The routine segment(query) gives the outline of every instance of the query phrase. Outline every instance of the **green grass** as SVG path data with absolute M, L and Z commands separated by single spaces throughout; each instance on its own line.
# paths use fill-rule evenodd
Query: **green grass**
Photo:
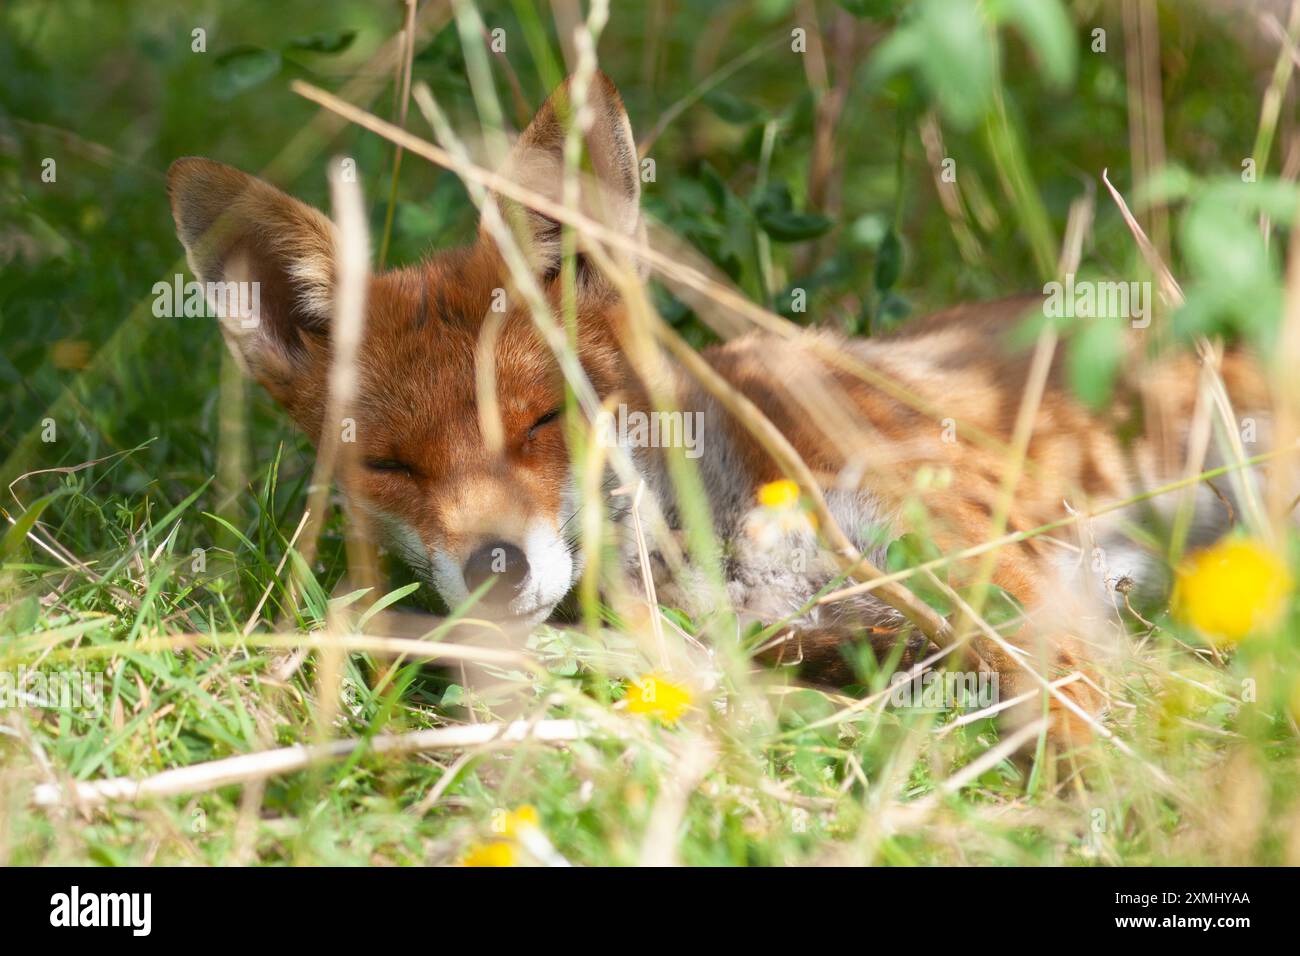
M 489 665 L 473 680 L 456 664 L 294 648 L 364 630 L 356 612 L 381 595 L 401 592 L 380 621 L 435 641 L 449 634 L 435 597 L 394 566 L 364 595 L 349 576 L 345 517 L 334 501 L 309 567 L 290 546 L 306 504 L 312 452 L 265 396 L 237 378 L 212 322 L 152 317 L 151 285 L 181 269 L 161 176 L 176 155 L 207 155 L 256 171 L 276 162 L 290 192 L 326 207 L 324 159 L 339 152 L 358 158 L 377 250 L 387 216 L 393 153 L 383 140 L 349 128 L 296 152 L 285 149 L 313 113 L 287 86 L 297 76 L 337 91 L 400 25 L 400 10 L 372 4 L 222 4 L 219 12 L 125 2 L 110 20 L 97 4 L 11 2 L 0 17 L 0 222 L 0 456 L 4 514 L 20 528 L 4 538 L 0 580 L 0 671 L 101 672 L 105 696 L 100 712 L 28 707 L 0 709 L 0 864 L 443 864 L 492 839 L 502 811 L 533 805 L 549 844 L 574 865 L 636 864 L 670 848 L 688 865 L 896 864 L 1139 865 L 1300 862 L 1299 601 L 1278 625 L 1216 660 L 1198 636 L 1157 607 L 1146 624 L 1124 611 L 1131 638 L 1103 675 L 1114 702 L 1106 724 L 1132 753 L 1100 740 L 1078 767 L 1003 758 L 948 795 L 943 784 L 1006 739 L 990 719 L 952 729 L 958 714 L 896 710 L 754 674 L 725 647 L 726 618 L 705 627 L 718 677 L 676 727 L 627 712 L 626 683 L 658 665 L 640 625 L 594 608 L 597 626 L 545 627 L 527 641 L 533 666 Z M 797 320 L 874 333 L 932 306 L 1040 286 L 1081 183 L 1106 167 L 1133 201 L 1121 23 L 1097 3 L 1060 4 L 1065 29 L 1003 13 L 1000 27 L 940 57 L 906 41 L 938 27 L 932 17 L 898 18 L 902 3 L 851 4 L 875 12 L 853 57 L 829 70 L 847 98 L 836 133 L 833 199 L 814 208 L 809 197 L 817 94 L 784 39 L 797 22 L 790 3 L 677 3 L 665 24 L 616 4 L 599 48 L 641 135 L 676 101 L 693 101 L 657 141 L 646 210 L 701 251 L 749 297 Z M 1274 54 L 1249 56 L 1217 15 L 1161 5 L 1167 152 L 1177 170 L 1160 184 L 1174 208 L 1173 266 L 1189 295 L 1171 328 L 1272 344 L 1281 325 L 1282 257 L 1295 207 L 1294 184 L 1268 177 L 1243 189 L 1240 158 L 1275 132 L 1258 122 Z M 278 747 L 518 718 L 576 718 L 589 732 L 580 740 L 385 756 L 364 752 L 249 783 L 102 809 L 31 806 L 38 784 L 151 774 Z M 473 236 L 474 208 L 455 178 L 409 156 L 402 161 L 387 261 L 399 264 Z M 550 11 L 516 3 L 481 6 L 487 24 L 507 29 L 508 50 L 490 63 L 508 123 L 520 124 L 510 74 L 533 107 L 563 68 Z M 467 135 L 478 123 L 456 27 L 448 25 L 418 49 L 414 68 Z M 1082 272 L 1129 277 L 1139 256 L 1121 218 L 1102 196 Z M 960 171 L 964 221 L 944 213 L 919 130 L 937 120 Z M 1075 374 L 1090 394 L 1108 394 L 1114 370 L 1092 327 L 1064 328 Z M 693 344 L 713 335 L 687 307 L 656 287 L 659 310 Z M 835 3 L 819 2 L 825 43 L 856 20 Z M 1096 23 L 1109 30 L 1109 54 L 1087 52 Z M 189 52 L 193 27 L 207 26 L 209 53 Z M 58 158 L 57 182 L 40 181 L 44 157 Z M 808 312 L 792 311 L 793 289 L 809 290 Z M 1259 211 L 1272 215 L 1271 243 L 1259 239 Z M 878 693 L 890 674 L 869 669 L 863 680 Z M 390 115 L 391 83 L 370 106 Z M 1078 51 L 1063 74 L 1061 42 Z

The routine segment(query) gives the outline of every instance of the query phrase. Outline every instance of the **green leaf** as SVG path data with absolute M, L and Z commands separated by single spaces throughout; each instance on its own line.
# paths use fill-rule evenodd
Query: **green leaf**
M 891 330 L 901 325 L 912 313 L 912 304 L 905 298 L 893 291 L 889 291 L 881 299 L 876 314 L 876 319 L 872 326 L 872 330 L 876 332 L 883 332 Z
M 357 30 L 345 30 L 333 32 L 321 32 L 291 39 L 287 47 L 316 53 L 331 54 L 342 52 L 351 46 L 357 35 Z
M 725 182 L 715 168 L 705 160 L 700 166 L 698 182 L 716 209 L 720 211 L 725 205 L 729 190 Z
M 726 122 L 738 125 L 749 125 L 758 121 L 764 116 L 764 111 L 754 105 L 750 104 L 727 92 L 716 89 L 705 94 L 701 100 Z
M 403 586 L 392 591 L 378 599 L 366 610 L 359 620 L 357 626 L 358 630 L 363 630 L 369 621 L 376 615 L 388 607 L 415 592 L 421 586 L 418 581 Z
M 1067 87 L 1074 79 L 1077 63 L 1077 49 L 1074 33 L 1069 16 L 1059 0 L 1003 0 L 1003 11 L 1009 21 L 1014 25 L 1033 51 L 1039 65 L 1051 85 L 1059 89 Z
M 1014 596 L 999 586 L 991 583 L 987 585 L 988 596 L 981 615 L 993 628 L 998 628 L 1005 624 L 1011 624 L 1019 619 L 1024 613 L 1024 609 Z
M 232 49 L 218 56 L 214 66 L 213 95 L 220 100 L 228 100 L 259 85 L 278 74 L 282 65 L 281 54 L 277 51 L 245 46 Z
M 889 19 L 897 15 L 902 5 L 902 0 L 836 0 L 837 4 L 843 9 L 857 17 L 878 21 Z
M 914 7 L 915 15 L 896 30 L 881 44 L 872 62 L 869 75 L 878 82 L 901 72 L 913 71 L 917 73 L 938 103 L 946 118 L 958 127 L 969 128 L 985 115 L 992 101 L 996 68 L 996 38 L 975 0 L 919 0 Z
M 875 288 L 882 293 L 890 291 L 896 283 L 901 273 L 902 263 L 902 246 L 897 232 L 891 227 L 884 236 L 877 255 L 874 276 Z
M 416 239 L 431 239 L 438 235 L 442 226 L 436 213 L 421 204 L 410 202 L 402 202 L 397 205 L 396 217 L 398 233 L 405 237 Z
M 1173 205 L 1187 198 L 1201 186 L 1196 177 L 1184 167 L 1172 163 L 1152 173 L 1136 194 L 1137 201 L 1136 206 L 1151 204 Z
M 818 237 L 828 231 L 834 223 L 829 218 L 817 214 L 799 213 L 793 210 L 788 189 L 783 184 L 771 183 L 760 195 L 754 206 L 755 217 L 760 227 L 770 236 L 780 242 L 798 242 Z
M 0 635 L 11 636 L 25 634 L 34 628 L 40 617 L 41 607 L 38 598 L 34 595 L 29 595 L 16 601 L 6 610 L 0 614 Z
M 305 615 L 312 623 L 318 623 L 326 620 L 329 598 L 311 567 L 297 550 L 289 551 L 290 561 L 298 576 L 298 581 L 302 589 L 305 608 Z
M 650 287 L 652 300 L 656 310 L 661 317 L 671 325 L 675 326 L 684 320 L 690 313 L 690 309 L 661 284 L 657 282 L 652 282 Z
M 803 214 L 792 212 L 781 212 L 777 213 L 758 213 L 758 223 L 770 237 L 781 242 L 795 242 L 806 241 L 823 235 L 832 227 L 833 221 L 826 217 L 818 214 Z
M 660 608 L 662 613 L 680 629 L 685 633 L 693 635 L 697 634 L 699 630 L 698 626 L 693 622 L 688 614 L 680 609 L 663 606 L 661 604 Z
M 1096 409 L 1105 405 L 1110 399 L 1123 351 L 1123 320 L 1118 317 L 1093 318 L 1082 322 L 1071 341 L 1067 364 L 1068 379 L 1075 394 L 1089 407 Z
M 25 541 L 27 536 L 44 510 L 56 499 L 71 492 L 71 488 L 65 487 L 39 498 L 19 516 L 7 530 L 0 542 L 0 556 L 7 556 L 15 552 Z
M 1180 233 L 1181 246 L 1192 272 L 1198 277 L 1212 280 L 1222 286 L 1234 288 L 1244 294 L 1255 293 L 1273 281 L 1274 271 L 1256 220 L 1254 203 L 1247 206 L 1230 193 L 1217 188 L 1195 201 L 1184 217 Z M 1259 185 L 1250 185 L 1247 190 L 1259 189 Z
M 748 206 L 719 179 L 722 191 L 720 207 L 722 229 L 717 246 L 717 260 L 730 276 L 744 287 L 746 275 L 752 278 L 756 273 L 755 233 L 754 218 Z
M 355 603 L 371 590 L 370 586 L 361 588 L 355 589 L 349 593 L 332 598 L 328 602 L 331 609 L 337 611 L 344 609 Z

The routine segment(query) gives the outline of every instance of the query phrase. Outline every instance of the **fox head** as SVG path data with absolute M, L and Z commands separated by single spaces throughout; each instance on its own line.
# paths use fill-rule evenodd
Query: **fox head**
M 433 253 L 419 265 L 370 276 L 356 397 L 351 409 L 353 450 L 341 457 L 339 481 L 352 504 L 365 513 L 378 535 L 454 608 L 488 581 L 487 607 L 501 616 L 536 622 L 548 616 L 581 574 L 574 535 L 575 492 L 560 414 L 564 399 L 563 377 L 522 296 L 507 294 L 515 286 L 496 243 L 482 227 L 474 245 Z M 170 166 L 168 187 L 175 223 L 192 271 L 201 283 L 258 283 L 259 316 L 221 318 L 223 334 L 239 364 L 266 389 L 314 443 L 341 423 L 326 421 L 336 269 L 336 229 L 325 215 L 258 179 L 204 158 L 182 158 Z M 593 120 L 584 139 L 605 222 L 633 236 L 641 231 L 637 159 L 629 121 L 617 91 L 607 78 L 598 74 L 587 95 Z M 615 330 L 623 310 L 616 292 L 599 271 L 578 262 L 577 337 L 579 360 L 601 399 L 632 386 Z M 517 142 L 506 166 L 509 178 L 552 199 L 560 200 L 569 84 L 552 95 Z M 540 213 L 514 208 L 510 217 L 556 317 L 561 315 L 560 226 Z M 479 382 L 495 380 L 497 430 L 488 438 L 478 396 Z M 493 375 L 484 379 L 476 367 L 489 361 Z

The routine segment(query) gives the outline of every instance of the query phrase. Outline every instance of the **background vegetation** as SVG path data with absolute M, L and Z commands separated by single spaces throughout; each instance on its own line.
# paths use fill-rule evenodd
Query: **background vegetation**
M 185 269 L 164 194 L 164 170 L 179 155 L 205 155 L 266 176 L 293 194 L 327 209 L 326 159 L 342 153 L 357 159 L 376 241 L 390 266 L 472 239 L 478 218 L 459 179 L 407 154 L 394 187 L 392 145 L 352 126 L 327 126 L 288 83 L 298 77 L 347 96 L 368 83 L 374 112 L 397 116 L 401 71 L 375 64 L 407 13 L 398 2 L 171 3 L 16 0 L 0 8 L 0 447 L 7 523 L 0 586 L 0 667 L 103 669 L 108 697 L 102 715 L 27 708 L 0 713 L 0 861 L 19 863 L 448 863 L 537 830 L 573 864 L 627 864 L 671 854 L 688 864 L 1300 862 L 1295 612 L 1230 654 L 1165 614 L 1134 624 L 1134 648 L 1113 675 L 1112 725 L 1128 750 L 1100 743 L 1089 786 L 1004 759 L 975 764 L 999 739 L 991 720 L 954 727 L 955 714 L 907 715 L 816 691 L 731 688 L 725 710 L 702 701 L 678 727 L 629 713 L 625 679 L 650 669 L 627 633 L 547 629 L 530 642 L 541 670 L 515 672 L 536 715 L 590 719 L 601 729 L 583 742 L 343 759 L 259 782 L 101 810 L 29 805 L 37 783 L 137 776 L 285 744 L 393 733 L 497 717 L 455 674 L 406 659 L 387 671 L 369 654 L 286 656 L 360 595 L 344 587 L 344 527 L 333 513 L 311 566 L 284 559 L 302 514 L 313 455 L 263 393 L 238 380 L 212 321 L 152 316 L 152 285 Z M 645 209 L 714 263 L 751 299 L 800 322 L 875 335 L 935 306 L 1041 288 L 1054 274 L 1072 202 L 1097 197 L 1080 273 L 1098 278 L 1148 275 L 1132 234 L 1099 182 L 1102 169 L 1130 200 L 1188 296 L 1161 324 L 1175 341 L 1206 333 L 1274 349 L 1283 326 L 1285 253 L 1297 203 L 1294 62 L 1278 32 L 1296 26 L 1289 3 L 1050 0 L 652 0 L 615 4 L 597 48 L 656 167 Z M 508 127 L 519 129 L 570 67 L 578 2 L 422 3 L 412 69 L 469 139 L 481 128 L 453 7 L 505 32 L 505 51 L 488 57 Z M 1119 323 L 1062 324 L 1074 385 L 1088 401 L 1103 401 L 1121 359 Z M 712 333 L 664 289 L 655 290 L 661 313 L 697 345 Z M 393 600 L 418 609 L 426 597 L 404 586 Z M 791 51 L 794 28 L 807 30 L 807 52 Z M 192 50 L 194 29 L 206 30 L 206 52 Z M 413 108 L 407 128 L 430 137 Z

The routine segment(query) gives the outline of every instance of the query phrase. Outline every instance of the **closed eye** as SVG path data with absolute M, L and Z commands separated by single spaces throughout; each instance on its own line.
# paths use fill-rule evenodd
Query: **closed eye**
M 411 476 L 415 471 L 408 463 L 395 459 L 379 458 L 377 459 L 366 459 L 364 463 L 367 469 L 380 472 L 402 473 Z
M 528 432 L 528 438 L 532 439 L 539 430 L 557 420 L 561 413 L 561 408 L 556 408 L 541 416 L 530 428 Z

